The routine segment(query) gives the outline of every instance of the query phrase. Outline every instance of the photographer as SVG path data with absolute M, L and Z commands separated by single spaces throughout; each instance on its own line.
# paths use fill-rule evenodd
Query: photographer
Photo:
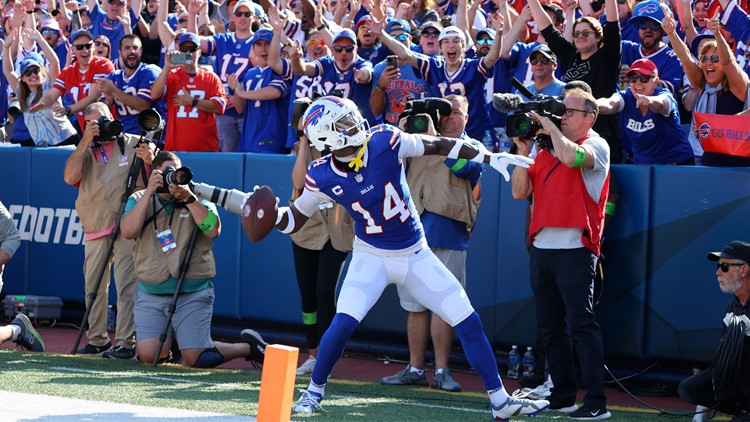
M 112 347 L 106 328 L 108 292 L 110 282 L 109 269 L 114 260 L 114 273 L 117 292 L 117 316 L 115 338 L 117 346 L 105 355 L 110 358 L 131 359 L 135 356 L 134 346 L 133 297 L 135 287 L 132 252 L 133 242 L 118 236 L 109 257 L 108 239 L 114 228 L 129 172 L 129 164 L 136 155 L 149 164 L 153 153 L 151 144 L 145 143 L 139 146 L 137 136 L 111 133 L 117 124 L 112 125 L 112 116 L 105 103 L 95 102 L 84 109 L 86 125 L 82 140 L 66 162 L 63 178 L 67 184 L 80 188 L 75 206 L 85 233 L 85 253 L 84 270 L 86 306 L 91 309 L 88 319 L 88 344 L 77 351 L 77 354 L 92 355 L 101 355 Z M 98 291 L 94 292 L 98 279 L 98 272 L 104 261 L 106 266 Z M 139 176 L 137 183 L 142 187 L 144 182 Z M 92 294 L 97 299 L 90 304 Z
M 559 128 L 548 118 L 531 111 L 528 115 L 543 127 L 537 134 L 548 134 L 551 138 L 552 148 L 539 151 L 534 163 L 527 169 L 516 166 L 512 176 L 512 191 L 515 199 L 526 199 L 534 193 L 534 206 L 529 231 L 529 238 L 532 243 L 530 254 L 530 277 L 536 303 L 538 327 L 543 339 L 554 390 L 549 398 L 550 409 L 569 413 L 572 419 L 602 419 L 610 417 L 604 394 L 604 359 L 601 332 L 593 308 L 593 287 L 596 261 L 599 254 L 604 221 L 604 210 L 608 195 L 610 152 L 606 141 L 590 132 L 597 118 L 597 107 L 594 97 L 585 91 L 575 89 L 568 92 L 563 102 L 565 108 Z M 587 391 L 581 409 L 575 404 L 577 390 L 574 372 L 572 343 L 575 344 L 583 374 L 583 385 Z M 532 139 L 514 138 L 519 154 L 528 156 L 531 151 Z
M 128 200 L 121 225 L 122 236 L 135 240 L 133 252 L 135 265 L 134 272 L 138 282 L 135 308 L 138 357 L 143 362 L 154 362 L 159 344 L 161 331 L 167 322 L 168 308 L 178 285 L 178 278 L 184 276 L 175 310 L 171 316 L 174 322 L 162 349 L 163 358 L 168 354 L 173 339 L 178 342 L 185 364 L 190 367 L 213 368 L 229 360 L 242 357 L 262 364 L 265 344 L 260 336 L 253 330 L 242 330 L 243 343 L 231 344 L 212 341 L 210 334 L 214 297 L 213 278 L 216 272 L 211 239 L 219 237 L 221 224 L 215 204 L 204 200 L 198 201 L 188 186 L 167 182 L 165 171 L 181 167 L 181 161 L 173 152 L 158 153 L 152 163 L 153 169 L 146 188 L 134 193 Z M 191 254 L 186 273 L 181 275 L 185 254 Z M 200 231 L 193 246 L 189 239 L 196 226 Z
M 480 199 L 479 182 L 483 166 L 479 163 L 432 155 L 411 158 L 407 173 L 407 180 L 416 208 L 420 215 L 428 245 L 435 255 L 458 280 L 465 290 L 466 284 L 466 260 L 469 238 L 476 219 Z M 382 385 L 427 385 L 427 376 L 425 368 L 425 354 L 428 338 L 431 333 L 435 355 L 435 371 L 431 387 L 452 392 L 461 391 L 461 386 L 454 379 L 448 366 L 454 332 L 451 326 L 434 313 L 430 316 L 429 310 L 412 297 L 410 293 L 399 286 L 398 290 L 401 306 L 409 312 L 407 327 L 410 357 L 410 362 L 406 369 L 381 380 Z M 482 144 L 467 137 L 465 132 L 469 104 L 464 96 L 450 95 L 444 99 L 450 102 L 453 111 L 439 119 L 440 135 L 465 140 L 478 146 Z M 425 134 L 437 135 L 431 118 Z M 402 119 L 401 129 L 405 127 L 406 120 Z

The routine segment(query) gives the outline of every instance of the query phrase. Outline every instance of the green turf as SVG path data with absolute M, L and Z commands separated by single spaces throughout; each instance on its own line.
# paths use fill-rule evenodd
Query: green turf
M 56 396 L 131 404 L 243 415 L 256 415 L 260 386 L 260 372 L 253 370 L 201 370 L 169 365 L 156 368 L 133 361 L 120 361 L 75 356 L 31 353 L 0 348 L 0 389 L 9 391 L 44 394 Z M 327 395 L 323 403 L 326 413 L 311 415 L 293 415 L 294 420 L 376 421 L 383 422 L 412 421 L 474 421 L 491 420 L 485 407 L 489 400 L 484 392 L 443 393 L 427 388 L 383 386 L 377 383 L 337 379 L 331 379 L 327 387 Z M 614 421 L 665 421 L 664 417 L 641 409 L 612 407 Z M 564 420 L 563 416 L 549 412 L 539 416 L 533 421 Z M 306 388 L 309 378 L 297 378 L 297 388 Z M 684 417 L 677 420 L 689 421 Z

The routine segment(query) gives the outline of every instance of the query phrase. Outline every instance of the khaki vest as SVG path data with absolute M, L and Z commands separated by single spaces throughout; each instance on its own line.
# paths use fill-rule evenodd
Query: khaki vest
M 431 156 L 412 157 L 407 174 L 407 180 L 413 201 L 418 213 L 422 214 L 424 210 L 465 223 L 467 227 L 467 232 L 471 232 L 475 223 L 478 209 L 481 198 L 481 194 L 474 195 L 469 180 L 460 178 L 451 173 L 450 169 L 444 164 L 444 157 L 431 155 Z
M 85 233 L 98 233 L 113 226 L 121 205 L 127 181 L 129 171 L 134 155 L 134 149 L 137 144 L 138 137 L 131 135 L 125 135 L 124 151 L 127 158 L 127 164 L 120 167 L 120 157 L 121 153 L 119 145 L 115 142 L 115 146 L 112 150 L 112 155 L 106 164 L 95 159 L 92 149 L 88 148 L 84 155 L 82 175 L 80 180 L 78 196 L 75 204 L 83 229 Z M 139 175 L 136 190 L 145 188 L 143 181 Z
M 138 279 L 150 284 L 161 283 L 171 276 L 178 278 L 180 274 L 180 266 L 187 250 L 192 231 L 196 224 L 190 213 L 186 208 L 174 209 L 171 227 L 169 226 L 170 214 L 163 209 L 159 200 L 155 198 L 157 214 L 156 219 L 157 230 L 161 232 L 170 227 L 177 247 L 163 253 L 154 229 L 153 221 L 149 221 L 135 240 L 134 253 L 134 259 L 136 275 Z M 211 240 L 200 232 L 196 240 L 186 278 L 193 279 L 200 279 L 213 278 L 216 273 L 215 263 L 212 251 L 213 244 Z M 153 207 L 150 202 L 146 212 L 145 220 L 149 220 L 153 213 Z M 146 190 L 140 190 L 131 196 L 137 200 L 145 194 Z

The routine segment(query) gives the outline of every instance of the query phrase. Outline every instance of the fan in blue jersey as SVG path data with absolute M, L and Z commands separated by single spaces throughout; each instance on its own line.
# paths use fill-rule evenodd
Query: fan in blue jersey
M 494 42 L 487 56 L 477 59 L 465 59 L 466 37 L 464 31 L 455 26 L 445 28 L 440 32 L 439 40 L 442 56 L 434 57 L 425 56 L 411 51 L 402 44 L 383 34 L 383 22 L 374 20 L 371 28 L 374 33 L 378 34 L 385 45 L 398 56 L 400 61 L 412 65 L 416 70 L 415 75 L 436 86 L 443 97 L 452 94 L 465 96 L 469 102 L 469 123 L 466 128 L 467 135 L 475 139 L 482 139 L 485 132 L 491 129 L 489 114 L 484 89 L 486 81 L 493 76 L 493 67 L 497 61 L 502 43 L 500 37 Z M 498 25 L 494 28 L 498 33 L 502 33 L 502 18 L 493 21 Z
M 370 28 L 372 20 L 371 16 L 369 14 L 365 14 L 357 20 L 355 27 L 358 41 L 358 55 L 362 58 L 371 62 L 373 66 L 385 60 L 389 50 L 383 46 L 376 35 L 372 33 Z
M 217 34 L 210 37 L 200 37 L 202 54 L 216 56 L 216 63 L 215 70 L 225 87 L 228 100 L 227 106 L 224 114 L 216 116 L 220 148 L 221 152 L 235 152 L 242 138 L 243 128 L 246 124 L 244 119 L 231 100 L 233 92 L 228 85 L 228 77 L 234 73 L 241 81 L 246 71 L 257 64 L 251 63 L 250 56 L 253 34 L 251 27 L 255 19 L 253 3 L 249 0 L 240 0 L 234 6 L 231 20 L 235 26 L 235 32 Z M 208 7 L 208 2 L 200 2 L 200 9 L 194 7 L 192 1 L 188 9 L 188 32 L 197 33 L 195 18 L 200 10 Z
M 679 92 L 684 74 L 681 62 L 673 50 L 661 40 L 665 34 L 661 27 L 665 5 L 656 0 L 649 0 L 637 4 L 629 23 L 638 29 L 639 44 L 628 40 L 622 40 L 622 51 L 621 64 L 629 65 L 637 60 L 645 58 L 653 62 L 659 70 L 659 78 L 669 89 L 673 95 Z
M 138 115 L 141 111 L 152 107 L 151 92 L 151 87 L 159 75 L 160 71 L 156 66 L 141 63 L 142 53 L 142 42 L 136 35 L 130 34 L 124 36 L 120 41 L 119 52 L 124 64 L 125 68 L 118 70 L 104 78 L 97 80 L 96 84 L 108 100 L 113 100 L 116 106 L 116 113 L 123 126 L 124 133 L 136 134 L 140 133 L 138 122 Z
M 426 155 L 439 155 L 489 164 L 509 180 L 507 165 L 529 166 L 533 160 L 508 154 L 493 154 L 468 142 L 452 138 L 407 134 L 390 125 L 379 125 L 371 129 L 352 100 L 326 96 L 314 101 L 300 120 L 306 135 L 316 149 L 332 153 L 312 162 L 308 168 L 305 189 L 291 206 L 279 208 L 276 227 L 285 234 L 298 231 L 324 200 L 333 200 L 345 207 L 354 220 L 355 236 L 352 260 L 341 289 L 333 322 L 321 340 L 310 384 L 294 406 L 294 412 L 311 413 L 322 410 L 320 405 L 328 378 L 336 362 L 342 355 L 346 341 L 380 296 L 388 284 L 395 283 L 422 305 L 436 313 L 458 332 L 469 362 L 479 373 L 490 396 L 493 418 L 506 419 L 513 415 L 538 413 L 550 405 L 546 400 L 530 401 L 509 397 L 503 386 L 492 349 L 483 331 L 481 322 L 460 284 L 431 251 L 425 239 L 421 222 L 410 195 L 403 167 L 405 158 Z
M 141 0 L 132 1 L 129 8 L 125 10 L 125 3 L 120 0 L 105 0 L 101 8 L 97 0 L 87 0 L 92 26 L 91 31 L 94 37 L 101 35 L 109 39 L 111 44 L 118 45 L 121 38 L 127 33 L 132 33 L 132 29 L 140 22 L 140 18 Z M 114 49 L 111 53 L 111 59 L 114 63 L 119 57 L 119 52 Z M 125 25 L 131 26 L 126 30 Z M 129 17 L 123 17 L 127 13 Z
M 268 65 L 268 59 L 269 49 L 279 46 L 270 47 L 274 36 L 272 31 L 268 29 L 261 29 L 254 34 L 252 41 L 252 53 L 259 65 L 247 71 L 241 81 L 234 74 L 229 77 L 229 85 L 235 91 L 234 96 L 235 104 L 239 112 L 244 112 L 244 126 L 237 152 L 270 153 L 280 153 L 285 152 L 287 128 L 288 124 L 287 115 L 288 105 L 286 101 L 289 91 L 288 83 Z
M 720 19 L 723 24 L 726 25 L 726 29 L 731 33 L 735 40 L 735 56 L 740 66 L 746 73 L 750 74 L 750 61 L 748 58 L 750 55 L 750 15 L 739 5 L 737 1 L 723 0 L 719 0 L 722 10 Z M 704 33 L 710 33 L 709 30 Z
M 632 63 L 626 75 L 630 85 L 627 89 L 616 93 L 608 99 L 596 99 L 600 114 L 618 114 L 624 150 L 631 153 L 634 164 L 661 164 L 694 165 L 695 161 L 692 149 L 685 133 L 682 129 L 676 100 L 669 90 L 659 86 L 660 72 L 654 62 L 647 59 L 640 59 Z

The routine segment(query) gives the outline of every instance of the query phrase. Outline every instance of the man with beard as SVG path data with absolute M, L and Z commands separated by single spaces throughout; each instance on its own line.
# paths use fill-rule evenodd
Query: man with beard
M 40 31 L 45 40 L 55 52 L 60 63 L 65 64 L 70 46 L 63 34 L 58 23 L 55 19 L 48 19 L 41 22 L 40 27 Z
M 704 413 L 714 409 L 734 416 L 733 421 L 750 421 L 750 361 L 750 339 L 746 331 L 738 333 L 741 337 L 741 355 L 736 357 L 737 379 L 736 384 L 727 390 L 727 398 L 717 402 L 713 380 L 716 371 L 724 368 L 713 367 L 685 379 L 679 384 L 678 393 L 683 400 L 703 408 Z M 750 297 L 750 242 L 735 240 L 726 245 L 720 252 L 710 252 L 706 258 L 717 263 L 716 275 L 720 290 L 733 296 L 724 313 L 724 324 L 729 328 L 734 318 L 741 317 L 745 327 L 749 327 L 750 307 L 747 301 Z M 723 337 L 722 342 L 733 340 Z M 724 336 L 728 335 L 728 329 L 724 329 Z
M 95 38 L 101 34 L 109 39 L 111 45 L 117 45 L 122 37 L 127 33 L 133 32 L 129 30 L 127 32 L 124 25 L 130 25 L 131 29 L 140 23 L 140 18 L 141 0 L 135 0 L 131 2 L 130 9 L 124 9 L 125 5 L 122 0 L 105 0 L 101 8 L 97 0 L 87 0 L 87 4 L 90 11 L 89 15 L 92 23 L 91 31 Z M 115 50 L 111 52 L 111 59 L 114 63 L 119 57 L 119 52 Z M 129 19 L 124 16 L 127 13 L 129 14 Z
M 141 63 L 142 51 L 142 43 L 136 35 L 129 34 L 120 39 L 119 53 L 123 61 L 125 68 L 117 71 L 105 78 L 100 79 L 96 82 L 99 89 L 108 99 L 112 99 L 116 105 L 116 113 L 123 126 L 124 133 L 139 134 L 138 117 L 140 111 L 151 107 L 151 87 L 159 75 L 158 67 Z
M 626 40 L 622 41 L 622 51 L 621 64 L 629 65 L 639 59 L 645 58 L 651 60 L 656 66 L 659 72 L 659 77 L 674 96 L 678 92 L 683 80 L 684 72 L 680 60 L 671 48 L 662 41 L 664 33 L 661 27 L 661 22 L 664 16 L 664 12 L 660 2 L 656 0 L 649 0 L 637 4 L 629 21 L 632 26 L 637 28 L 640 44 Z M 628 72 L 626 67 L 621 75 Z

